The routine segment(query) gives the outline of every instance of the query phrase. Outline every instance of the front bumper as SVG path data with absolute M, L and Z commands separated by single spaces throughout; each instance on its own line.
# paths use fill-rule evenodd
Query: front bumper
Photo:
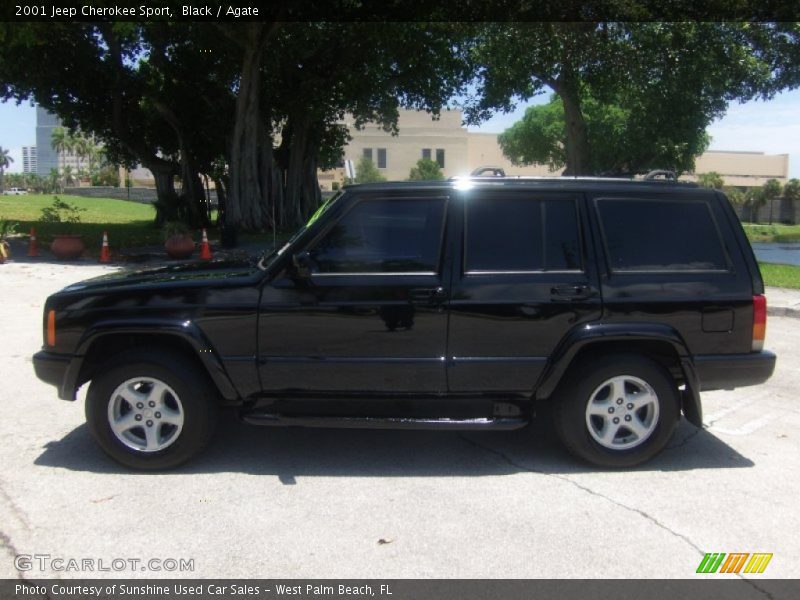
M 67 381 L 67 376 L 71 362 L 73 356 L 57 354 L 45 351 L 41 351 L 34 354 L 32 360 L 36 376 L 43 381 L 58 388 L 58 392 L 59 398 L 66 400 L 74 400 L 74 386 L 70 386 Z
M 764 382 L 772 376 L 775 367 L 776 357 L 774 353 L 766 351 L 743 354 L 719 355 L 699 355 L 694 357 L 694 362 L 700 385 L 700 391 L 706 391 L 720 389 L 732 389 L 745 386 L 756 385 Z

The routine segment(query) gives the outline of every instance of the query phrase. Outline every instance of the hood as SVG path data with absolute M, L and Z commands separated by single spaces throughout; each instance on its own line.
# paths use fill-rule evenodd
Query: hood
M 95 293 L 124 288 L 181 287 L 189 285 L 199 287 L 236 284 L 246 284 L 258 278 L 263 272 L 258 268 L 256 259 L 239 259 L 204 262 L 196 262 L 139 270 L 125 270 L 85 280 L 68 286 L 61 290 L 58 294 L 81 293 Z

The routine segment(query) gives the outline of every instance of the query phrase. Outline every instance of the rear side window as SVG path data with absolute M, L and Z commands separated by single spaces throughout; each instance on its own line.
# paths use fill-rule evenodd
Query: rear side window
M 576 207 L 574 199 L 535 199 L 523 197 L 473 197 L 466 200 L 465 257 L 465 272 L 524 272 L 554 270 L 576 270 L 581 269 L 579 233 Z
M 311 251 L 311 257 L 316 263 L 318 273 L 429 273 L 438 271 L 446 198 L 408 198 L 404 199 L 378 199 L 358 202 L 348 211 Z
M 600 220 L 610 268 L 614 271 L 677 271 L 700 270 L 727 270 L 727 263 L 722 243 L 708 204 L 702 201 L 682 201 L 627 199 L 597 199 L 596 204 Z

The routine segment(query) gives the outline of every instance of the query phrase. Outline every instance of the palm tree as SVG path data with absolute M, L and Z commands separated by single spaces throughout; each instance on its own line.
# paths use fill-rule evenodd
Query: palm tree
M 65 186 L 70 186 L 75 184 L 77 178 L 76 174 L 71 165 L 66 165 L 63 170 L 62 176 Z
M 0 192 L 4 191 L 4 184 L 5 170 L 14 162 L 10 155 L 8 150 L 0 146 Z
M 45 181 L 45 186 L 47 190 L 45 193 L 49 193 L 53 191 L 60 193 L 61 191 L 60 180 L 60 176 L 57 169 L 51 169 L 50 172 Z
M 81 133 L 77 133 L 73 138 L 74 143 L 73 146 L 74 152 L 78 160 L 77 165 L 77 169 L 80 177 L 83 176 L 84 169 L 83 166 L 83 160 L 89 157 L 92 142 L 88 137 Z
M 69 138 L 70 138 L 69 134 L 65 128 L 60 126 L 53 129 L 51 136 L 51 147 L 58 153 L 61 164 L 59 166 L 59 172 L 65 165 L 65 153 L 70 143 Z

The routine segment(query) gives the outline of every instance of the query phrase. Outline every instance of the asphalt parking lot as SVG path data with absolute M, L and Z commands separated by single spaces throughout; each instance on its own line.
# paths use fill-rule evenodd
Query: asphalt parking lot
M 800 355 L 800 318 L 769 317 L 766 346 L 779 356 L 776 375 L 764 386 L 703 394 L 706 428 L 697 429 L 683 421 L 668 449 L 649 464 L 631 471 L 601 472 L 573 460 L 560 446 L 544 421 L 517 432 L 483 433 L 262 429 L 240 424 L 227 414 L 209 450 L 199 459 L 169 474 L 138 474 L 121 469 L 95 447 L 85 426 L 82 403 L 58 401 L 55 389 L 35 379 L 30 357 L 41 345 L 41 309 L 47 295 L 69 283 L 106 272 L 110 267 L 12 263 L 0 266 L 1 329 L 0 390 L 0 577 L 98 577 L 141 576 L 301 578 L 530 577 L 691 578 L 705 552 L 767 552 L 775 554 L 763 577 L 797 577 L 800 572 L 800 514 L 797 510 L 800 469 Z M 194 559 L 194 571 L 170 573 L 134 570 L 95 572 L 16 570 L 15 555 L 35 555 L 96 561 Z

